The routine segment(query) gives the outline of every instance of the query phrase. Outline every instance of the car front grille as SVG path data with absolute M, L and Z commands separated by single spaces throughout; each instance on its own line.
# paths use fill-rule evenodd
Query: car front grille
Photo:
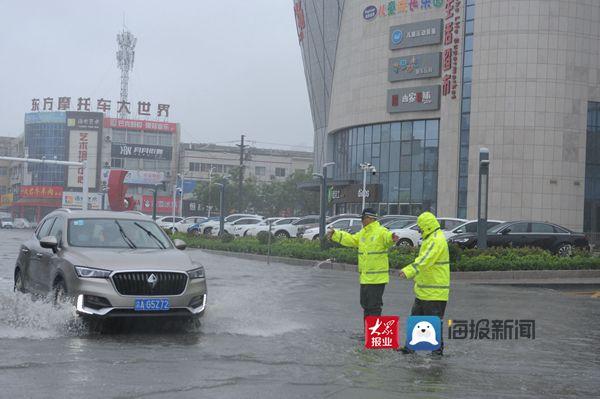
M 186 286 L 188 277 L 186 273 L 168 272 L 158 272 L 144 271 L 142 272 L 119 272 L 114 274 L 112 278 L 117 291 L 122 295 L 178 295 L 182 293 Z

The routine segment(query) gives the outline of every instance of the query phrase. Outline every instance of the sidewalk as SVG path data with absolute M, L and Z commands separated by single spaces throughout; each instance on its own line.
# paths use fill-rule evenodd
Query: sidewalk
M 513 271 L 484 271 L 462 272 L 451 272 L 451 280 L 474 284 L 501 285 L 529 287 L 539 287 L 568 290 L 589 289 L 600 289 L 600 270 L 517 270 Z M 333 270 L 357 272 L 357 265 L 333 262 L 328 260 L 320 261 L 271 256 L 269 262 L 298 266 L 315 267 Z M 204 251 L 219 255 L 267 262 L 267 255 L 201 249 Z M 400 270 L 394 269 L 390 271 L 390 275 L 397 276 Z

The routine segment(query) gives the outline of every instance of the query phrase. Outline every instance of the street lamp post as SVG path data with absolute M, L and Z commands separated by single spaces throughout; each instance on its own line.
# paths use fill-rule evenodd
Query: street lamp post
M 487 225 L 488 211 L 489 167 L 490 162 L 489 155 L 489 149 L 485 148 L 480 148 L 479 155 L 479 178 L 478 201 L 478 226 L 477 224 L 478 238 L 477 245 L 479 249 L 487 249 Z
M 370 163 L 362 162 L 364 163 L 360 163 L 360 168 L 361 168 L 363 172 L 362 193 L 361 191 L 360 195 L 362 198 L 362 206 L 361 210 L 364 210 L 366 206 L 366 199 L 367 195 L 366 186 L 367 172 L 371 172 L 374 175 L 376 172 L 376 168 Z
M 224 206 L 224 190 L 225 186 L 224 183 L 215 183 L 215 185 L 219 186 L 220 193 L 219 200 L 219 209 L 220 213 L 219 224 L 219 236 L 223 235 L 224 227 L 224 214 L 223 210 Z
M 216 168 L 211 165 L 210 169 L 209 170 L 209 176 L 208 195 L 208 207 L 207 217 L 210 218 L 211 214 L 211 207 L 212 209 L 211 202 L 211 194 L 212 178 L 212 174 Z
M 313 172 L 313 176 L 321 179 L 321 190 L 320 207 L 319 228 L 319 232 L 320 243 L 321 249 L 325 249 L 326 245 L 326 234 L 325 229 L 326 223 L 327 201 L 327 167 L 330 166 L 335 165 L 335 162 L 329 162 L 322 165 L 322 174 L 314 173 Z

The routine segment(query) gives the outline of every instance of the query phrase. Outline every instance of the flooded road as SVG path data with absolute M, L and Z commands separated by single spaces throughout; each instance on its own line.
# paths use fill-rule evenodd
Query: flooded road
M 455 283 L 447 310 L 448 319 L 536 319 L 536 339 L 487 341 L 446 340 L 446 356 L 440 359 L 424 354 L 408 355 L 387 351 L 365 351 L 363 347 L 357 274 L 223 257 L 192 250 L 188 254 L 206 266 L 208 282 L 208 308 L 200 326 L 178 325 L 156 328 L 146 323 L 129 325 L 121 332 L 109 334 L 91 334 L 68 307 L 57 309 L 42 301 L 32 301 L 29 296 L 12 293 L 12 272 L 19 244 L 31 231 L 0 231 L 0 385 L 2 398 L 316 398 L 399 398 L 536 397 L 554 398 L 597 397 L 600 386 L 600 303 L 598 299 L 568 296 L 551 290 L 479 286 Z M 411 283 L 394 281 L 386 287 L 384 313 L 406 316 L 413 302 Z

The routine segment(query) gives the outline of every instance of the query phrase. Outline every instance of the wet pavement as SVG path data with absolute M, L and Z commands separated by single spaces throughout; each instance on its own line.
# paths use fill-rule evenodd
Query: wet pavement
M 363 349 L 361 312 L 358 300 L 357 274 L 224 257 L 193 250 L 188 251 L 193 258 L 203 263 L 207 270 L 209 292 L 207 312 L 199 327 L 182 324 L 155 327 L 163 322 L 129 323 L 118 333 L 100 334 L 89 332 L 68 307 L 57 309 L 42 301 L 32 301 L 29 296 L 12 293 L 12 272 L 19 244 L 31 231 L 0 231 L 0 398 L 232 398 L 430 398 L 523 397 L 568 398 L 597 397 L 600 387 L 600 304 L 597 298 L 574 296 L 547 289 L 486 286 L 455 283 L 447 310 L 447 319 L 536 319 L 536 339 L 486 341 L 464 340 L 446 340 L 446 354 L 441 360 L 422 353 L 408 356 L 390 351 L 368 351 Z M 384 313 L 406 316 L 412 304 L 412 289 L 408 282 L 393 281 L 386 287 Z

